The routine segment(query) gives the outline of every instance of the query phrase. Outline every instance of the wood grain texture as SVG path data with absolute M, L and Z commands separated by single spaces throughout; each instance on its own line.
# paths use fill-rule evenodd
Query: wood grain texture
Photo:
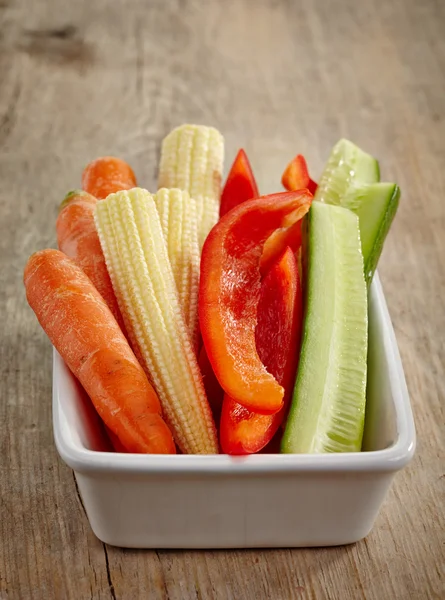
M 228 0 L 221 2 L 180 1 L 0 0 L 0 315 L 0 426 L 0 599 L 235 599 L 239 600 L 445 598 L 445 446 L 444 442 L 445 334 L 445 3 L 440 0 L 337 1 Z M 398 181 L 403 194 L 400 210 L 382 256 L 380 272 L 404 363 L 418 431 L 418 451 L 412 465 L 398 476 L 372 533 L 357 545 L 335 549 L 215 552 L 125 551 L 106 547 L 93 536 L 80 503 L 71 471 L 57 457 L 51 429 L 51 347 L 27 306 L 21 280 L 24 263 L 33 250 L 55 245 L 54 225 L 58 204 L 68 190 L 79 185 L 81 169 L 87 161 L 101 154 L 118 154 L 132 163 L 142 184 L 154 189 L 161 139 L 172 127 L 184 122 L 206 123 L 219 127 L 226 137 L 228 162 L 241 144 L 249 154 L 262 192 L 276 191 L 284 165 L 297 152 L 305 153 L 316 177 L 333 143 L 341 136 L 349 137 L 380 159 L 384 179 Z

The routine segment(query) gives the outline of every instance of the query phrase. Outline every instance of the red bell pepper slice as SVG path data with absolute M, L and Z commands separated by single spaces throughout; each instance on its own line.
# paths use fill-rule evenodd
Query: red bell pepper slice
M 249 411 L 228 395 L 224 397 L 220 426 L 220 441 L 223 452 L 230 454 L 248 454 L 258 452 L 270 442 L 286 416 L 291 395 L 298 361 L 303 317 L 302 289 L 298 270 L 297 261 L 292 249 L 287 248 L 284 253 L 272 267 L 262 282 L 258 310 L 258 322 L 255 333 L 257 350 L 260 358 L 268 370 L 285 389 L 284 404 L 278 413 L 271 415 L 260 414 Z
M 278 229 L 274 232 L 272 234 L 266 242 L 263 251 L 260 263 L 260 269 L 262 274 L 265 275 L 287 247 L 288 247 L 296 254 L 301 247 L 302 241 L 302 220 L 299 220 L 288 228 Z
M 220 214 L 221 217 L 234 207 L 243 202 L 251 199 L 259 197 L 258 188 L 247 156 L 244 150 L 240 149 L 229 172 L 221 197 Z
M 292 191 L 303 189 L 307 189 L 314 195 L 318 185 L 310 178 L 306 161 L 302 155 L 297 155 L 287 166 L 282 176 L 282 184 L 285 189 Z
M 250 410 L 265 414 L 272 414 L 279 411 L 283 404 L 284 389 L 263 365 L 256 349 L 255 332 L 261 283 L 260 260 L 265 242 L 275 229 L 289 226 L 303 217 L 308 212 L 312 199 L 311 193 L 303 191 L 274 194 L 245 202 L 234 208 L 217 223 L 208 235 L 202 251 L 199 299 L 199 314 L 202 338 L 215 374 L 224 391 Z

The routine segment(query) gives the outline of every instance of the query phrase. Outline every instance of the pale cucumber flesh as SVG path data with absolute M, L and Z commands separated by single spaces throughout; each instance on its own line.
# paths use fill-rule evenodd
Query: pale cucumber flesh
M 367 361 L 367 292 L 363 270 L 363 262 L 357 216 L 347 209 L 315 201 L 309 211 L 306 256 L 307 263 L 306 305 L 303 338 L 298 371 L 292 403 L 283 438 L 281 451 L 287 453 L 311 453 L 361 451 L 365 410 Z
M 333 148 L 319 182 L 314 199 L 331 204 L 342 205 L 342 199 L 352 185 L 363 183 L 370 184 L 378 182 L 380 177 L 379 165 L 376 159 L 363 151 L 358 147 L 348 140 L 342 139 Z

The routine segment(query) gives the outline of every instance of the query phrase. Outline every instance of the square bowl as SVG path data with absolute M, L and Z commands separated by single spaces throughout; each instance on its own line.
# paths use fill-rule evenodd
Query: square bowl
M 114 546 L 138 548 L 253 548 L 327 546 L 353 543 L 366 536 L 371 529 L 395 474 L 409 462 L 415 451 L 415 430 L 406 383 L 394 333 L 379 279 L 376 274 L 370 290 L 367 407 L 362 452 L 312 455 L 307 454 L 283 455 L 262 454 L 244 457 L 183 455 L 142 455 L 111 452 L 100 421 L 92 405 L 59 355 L 54 351 L 53 380 L 53 423 L 56 446 L 62 459 L 73 469 L 92 530 L 101 541 Z

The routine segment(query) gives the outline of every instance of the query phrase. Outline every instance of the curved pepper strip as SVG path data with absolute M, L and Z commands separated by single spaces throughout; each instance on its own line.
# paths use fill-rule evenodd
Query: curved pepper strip
M 265 243 L 260 263 L 261 274 L 266 275 L 286 248 L 290 248 L 295 255 L 301 247 L 302 241 L 302 219 L 287 228 L 279 229 L 274 232 Z
M 222 217 L 234 207 L 248 200 L 259 197 L 258 188 L 247 156 L 244 150 L 240 149 L 231 167 L 221 196 L 220 215 Z
M 244 150 L 240 149 L 231 167 L 221 195 L 220 217 L 224 215 L 230 210 L 241 203 L 259 196 L 258 188 L 247 156 Z M 206 352 L 205 346 L 202 346 L 199 356 L 198 362 L 203 376 L 203 380 L 207 396 L 209 400 L 215 420 L 219 421 L 223 401 L 224 393 L 214 373 Z
M 260 260 L 265 242 L 276 229 L 289 226 L 303 217 L 309 209 L 312 199 L 311 194 L 305 190 L 271 195 L 245 202 L 234 208 L 215 225 L 207 238 L 202 252 L 199 300 L 199 314 L 202 337 L 215 374 L 225 392 L 250 410 L 264 414 L 272 414 L 279 411 L 283 404 L 284 389 L 264 366 L 256 350 L 255 331 L 261 283 Z
M 284 404 L 278 413 L 271 415 L 264 415 L 249 411 L 228 395 L 224 397 L 220 426 L 220 441 L 223 452 L 230 454 L 248 454 L 258 452 L 270 442 L 286 416 L 293 387 L 298 360 L 303 317 L 302 302 L 302 291 L 296 258 L 291 248 L 287 248 L 282 256 L 273 266 L 262 282 L 258 310 L 258 322 L 255 333 L 257 350 L 260 358 L 268 370 L 285 389 Z
M 282 253 L 286 247 L 290 247 L 295 253 L 300 249 L 302 241 L 301 220 L 288 228 L 275 231 L 266 242 L 261 260 L 260 268 L 263 275 L 268 272 L 272 265 Z M 302 155 L 297 155 L 287 166 L 282 176 L 282 183 L 285 188 L 290 191 L 294 191 L 307 189 L 313 195 L 317 188 L 317 184 L 310 178 L 306 161 Z
M 282 184 L 284 188 L 290 191 L 294 190 L 307 189 L 314 195 L 317 188 L 317 184 L 311 178 L 309 174 L 306 159 L 301 155 L 297 155 L 287 166 L 282 176 Z

